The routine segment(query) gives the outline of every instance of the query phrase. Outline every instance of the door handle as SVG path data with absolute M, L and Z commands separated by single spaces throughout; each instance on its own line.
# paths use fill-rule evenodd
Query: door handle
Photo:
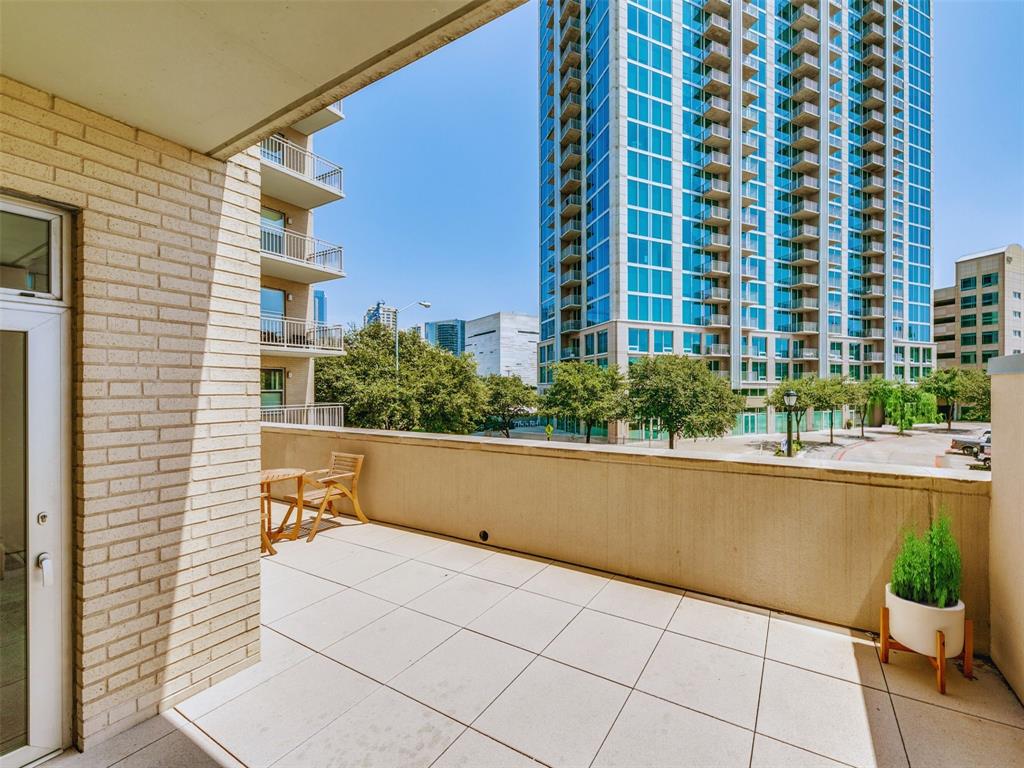
M 51 587 L 54 581 L 53 566 L 53 561 L 50 554 L 44 552 L 39 555 L 37 559 L 37 565 L 42 571 L 43 587 Z

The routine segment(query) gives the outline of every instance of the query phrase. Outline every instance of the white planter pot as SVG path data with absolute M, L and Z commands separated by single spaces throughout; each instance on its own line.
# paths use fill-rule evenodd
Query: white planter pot
M 964 645 L 965 604 L 959 600 L 957 605 L 949 608 L 940 608 L 902 599 L 891 592 L 891 584 L 886 584 L 885 604 L 889 611 L 889 631 L 892 638 L 903 645 L 918 653 L 933 657 L 936 655 L 936 631 L 943 631 L 945 641 L 945 657 L 949 659 L 957 656 L 962 652 Z

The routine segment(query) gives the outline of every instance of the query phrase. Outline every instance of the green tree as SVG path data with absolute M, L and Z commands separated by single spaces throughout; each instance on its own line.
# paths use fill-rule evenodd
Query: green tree
M 934 370 L 919 381 L 918 385 L 922 391 L 932 394 L 938 399 L 945 400 L 947 407 L 945 418 L 947 430 L 951 430 L 952 423 L 957 407 L 962 401 L 966 379 L 962 370 L 956 367 L 952 368 Z
M 917 407 L 921 399 L 922 392 L 918 387 L 903 380 L 894 381 L 890 389 L 886 409 L 888 420 L 897 426 L 899 434 L 903 434 L 905 430 L 913 425 Z
M 406 365 L 403 361 L 399 379 L 412 391 L 418 407 L 417 429 L 428 432 L 451 434 L 467 434 L 477 429 L 482 421 L 486 410 L 487 392 L 485 385 L 477 375 L 475 361 L 471 355 L 456 356 L 447 351 L 424 343 L 424 348 Z
M 813 375 L 800 378 L 782 381 L 766 398 L 766 404 L 773 407 L 777 411 L 784 413 L 789 410 L 784 401 L 784 396 L 787 391 L 792 390 L 797 394 L 797 400 L 793 410 L 793 416 L 796 429 L 796 441 L 800 442 L 800 426 L 808 408 L 814 407 L 811 395 L 817 380 Z
M 550 417 L 583 422 L 585 426 L 587 444 L 591 441 L 592 426 L 627 417 L 628 409 L 623 377 L 614 366 L 603 368 L 593 364 L 569 362 L 555 364 L 553 381 L 542 401 L 541 412 Z
M 963 410 L 964 416 L 969 420 L 989 421 L 991 417 L 991 378 L 985 371 L 978 369 L 961 369 L 961 403 L 966 406 Z
M 835 410 L 848 403 L 851 398 L 846 381 L 842 377 L 812 378 L 808 398 L 812 406 L 819 410 L 827 410 L 829 414 L 829 421 L 830 445 L 834 444 L 834 418 Z
M 498 429 L 509 439 L 515 419 L 528 415 L 537 407 L 538 399 L 535 389 L 525 384 L 517 375 L 501 376 L 492 374 L 483 379 L 486 390 L 486 414 L 488 427 Z
M 878 376 L 855 382 L 849 382 L 849 404 L 855 408 L 860 420 L 860 435 L 864 438 L 866 417 L 870 408 L 874 405 L 879 404 L 884 406 L 888 400 L 891 384 L 884 378 Z
M 696 359 L 673 356 L 659 356 L 651 358 L 643 358 L 631 365 L 628 374 L 629 395 L 631 416 L 638 419 L 659 419 L 669 435 L 669 448 L 674 448 L 676 435 L 681 435 L 686 438 L 717 437 L 729 432 L 735 424 L 736 415 L 744 409 L 744 398 L 734 393 L 725 379 L 715 376 L 704 362 Z

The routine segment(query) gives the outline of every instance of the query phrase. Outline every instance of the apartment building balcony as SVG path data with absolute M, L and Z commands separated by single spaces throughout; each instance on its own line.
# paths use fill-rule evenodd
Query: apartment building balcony
M 867 171 L 875 172 L 883 170 L 885 166 L 885 160 L 883 155 L 875 153 L 872 153 L 864 157 L 863 166 Z
M 707 21 L 703 29 L 703 35 L 712 40 L 728 44 L 730 36 L 730 26 L 727 18 L 718 14 L 713 13 L 708 16 Z
M 793 333 L 800 334 L 817 334 L 819 331 L 819 323 L 812 321 L 802 321 L 794 324 L 793 329 Z
M 317 112 L 295 123 L 290 127 L 304 134 L 309 135 L 324 129 L 344 119 L 343 104 L 341 99 L 325 106 Z
M 568 45 L 562 46 L 561 55 L 560 72 L 564 72 L 570 67 L 578 67 L 581 63 L 581 47 L 579 42 L 570 42 Z
M 560 325 L 560 331 L 562 334 L 575 333 L 581 330 L 581 320 L 577 318 L 562 321 Z
M 863 241 L 863 245 L 862 252 L 864 256 L 883 256 L 885 252 L 884 247 L 884 241 L 876 239 L 868 239 Z
M 759 201 L 757 187 L 748 182 L 741 184 L 741 202 L 743 206 L 748 206 L 753 205 Z M 747 166 L 747 160 L 743 160 L 743 165 Z
M 564 310 L 573 309 L 580 309 L 582 305 L 582 295 L 580 291 L 575 291 L 561 297 L 560 308 Z
M 741 117 L 741 124 L 744 131 L 747 131 L 757 126 L 759 122 L 759 112 L 754 108 L 750 106 L 746 106 L 742 108 Z
M 874 0 L 864 5 L 861 15 L 861 21 L 867 23 L 873 23 L 885 20 L 885 10 L 884 3 Z
M 806 3 L 799 7 L 791 23 L 791 27 L 798 30 L 813 29 L 818 28 L 820 21 L 820 16 L 818 8 L 810 4 Z
M 753 83 L 748 81 L 743 83 L 741 94 L 741 100 L 744 105 L 750 105 L 758 98 L 758 86 Z
M 260 336 L 261 350 L 265 353 L 281 356 L 297 357 L 334 356 L 344 354 L 344 328 L 340 325 L 329 325 L 300 318 L 263 315 L 260 319 Z
M 563 194 L 579 190 L 582 183 L 582 172 L 578 169 L 570 169 L 562 174 L 560 190 Z
M 261 163 L 261 189 L 264 194 L 308 210 L 343 198 L 343 168 L 279 136 L 266 137 L 260 144 L 259 154 Z
M 561 124 L 561 133 L 560 142 L 562 146 L 572 142 L 577 142 L 581 139 L 582 123 L 579 118 L 572 118 Z
M 820 264 L 820 255 L 819 251 L 815 249 L 802 247 L 794 250 L 791 256 L 790 264 L 797 266 L 807 266 Z
M 885 29 L 882 24 L 874 23 L 867 23 L 862 30 L 862 41 L 866 44 L 876 44 L 880 45 L 884 43 L 885 37 Z
M 877 339 L 885 339 L 885 332 L 884 328 L 873 327 L 866 330 L 864 334 L 864 338 Z
M 741 179 L 745 182 L 749 181 L 758 177 L 759 171 L 759 165 L 757 160 L 752 157 L 744 157 L 741 162 Z
M 731 61 L 731 55 L 729 47 L 723 43 L 711 41 L 704 51 L 703 62 L 705 66 L 722 70 L 727 70 Z
M 305 284 L 309 284 L 344 277 L 343 264 L 343 248 L 311 236 L 273 227 L 261 226 L 261 268 L 262 274 Z
M 560 231 L 561 240 L 574 240 L 580 237 L 582 229 L 582 223 L 580 217 L 574 217 L 562 223 Z
M 729 223 L 730 217 L 730 213 L 729 209 L 723 206 L 715 205 L 711 205 L 706 208 L 702 216 L 703 223 L 710 226 L 723 226 Z
M 792 75 L 794 78 L 817 77 L 820 72 L 820 61 L 817 55 L 809 53 L 804 53 L 797 57 L 793 64 Z
M 794 108 L 792 115 L 792 121 L 795 125 L 804 126 L 814 124 L 820 121 L 821 114 L 818 105 L 811 102 L 803 102 Z
M 702 166 L 704 171 L 710 173 L 720 174 L 728 172 L 730 165 L 729 156 L 725 153 L 718 151 L 712 151 L 705 154 Z
M 740 293 L 740 301 L 743 306 L 748 306 L 758 304 L 760 301 L 758 292 L 748 287 L 749 284 L 744 286 Z
M 703 349 L 702 354 L 713 357 L 728 357 L 730 354 L 730 344 L 708 344 Z
M 562 33 L 560 40 L 560 48 L 565 46 L 570 43 L 576 42 L 580 41 L 581 31 L 580 19 L 576 16 L 570 17 L 564 20 L 561 25 Z
M 817 349 L 802 347 L 794 357 L 797 359 L 810 360 L 817 360 L 819 357 L 819 353 Z M 796 331 L 799 332 L 817 332 L 817 327 L 810 331 Z M 798 324 L 800 325 L 817 325 L 815 324 L 805 324 Z
M 751 54 L 745 54 L 741 63 L 741 72 L 744 79 L 749 79 L 754 77 L 758 72 L 760 68 L 758 60 Z
M 883 286 L 875 284 L 864 285 L 859 294 L 864 297 L 873 297 L 880 298 L 885 296 L 885 290 Z
M 570 143 L 562 150 L 560 160 L 560 168 L 564 171 L 573 168 L 579 167 L 581 162 L 581 149 L 579 143 Z
M 817 32 L 807 28 L 801 30 L 794 40 L 791 50 L 794 55 L 798 55 L 806 53 L 811 53 L 818 54 L 820 47 L 820 38 Z
M 745 157 L 754 154 L 758 148 L 758 140 L 754 135 L 748 132 L 743 132 L 742 137 L 741 154 Z
M 581 261 L 583 256 L 583 251 L 582 246 L 578 243 L 571 243 L 562 247 L 560 253 L 560 264 L 565 265 L 569 265 Z
M 863 306 L 862 317 L 869 319 L 885 319 L 885 308 L 880 304 L 869 304 Z
M 883 150 L 885 146 L 885 137 L 880 133 L 873 131 L 864 136 L 863 149 L 872 152 L 879 150 Z
M 705 262 L 702 272 L 705 277 L 728 277 L 731 273 L 730 266 L 727 261 L 713 259 Z
M 863 223 L 863 233 L 868 236 L 883 235 L 885 230 L 884 220 L 880 218 L 868 218 Z
M 865 91 L 862 99 L 862 103 L 865 108 L 871 109 L 875 109 L 884 105 L 885 101 L 885 93 L 881 90 L 876 88 L 872 88 Z
M 793 186 L 792 193 L 798 195 L 807 195 L 818 194 L 820 187 L 820 182 L 816 177 L 808 175 L 803 175 L 795 181 Z
M 575 216 L 580 213 L 582 204 L 582 199 L 581 195 L 577 193 L 573 193 L 562 197 L 562 202 L 561 217 L 566 218 L 571 216 Z
M 820 133 L 817 129 L 809 127 L 804 127 L 793 133 L 792 143 L 795 148 L 803 150 L 810 149 L 815 149 L 819 147 L 821 138 Z
M 818 240 L 820 236 L 820 231 L 818 226 L 810 224 L 804 224 L 795 228 L 792 237 L 793 242 L 800 243 L 804 243 Z
M 561 274 L 559 283 L 561 287 L 568 287 L 579 286 L 582 281 L 582 271 L 579 269 L 570 269 Z
M 730 131 L 728 127 L 718 124 L 713 124 L 707 127 L 701 136 L 702 143 L 710 147 L 718 149 L 728 148 L 730 144 Z
M 704 250 L 714 252 L 728 251 L 730 247 L 730 238 L 728 234 L 712 233 L 708 233 L 698 242 L 698 246 Z
M 561 74 L 562 79 L 561 92 L 560 92 L 563 97 L 569 92 L 576 92 L 580 91 L 581 85 L 581 71 L 575 67 L 571 67 Z
M 294 405 L 260 405 L 260 419 L 263 425 L 280 425 L 326 427 L 344 427 L 344 404 L 334 403 L 314 403 Z
M 870 193 L 879 193 L 885 191 L 885 181 L 884 177 L 876 175 L 872 175 L 865 178 L 863 185 L 864 191 Z
M 796 172 L 804 172 L 817 171 L 820 166 L 820 158 L 817 153 L 809 151 L 802 151 L 795 156 L 793 161 L 792 170 Z
M 560 23 L 564 24 L 569 17 L 578 17 L 580 14 L 580 6 L 578 0 L 563 0 L 561 7 Z
M 728 181 L 720 179 L 709 179 L 704 182 L 700 189 L 700 194 L 704 197 L 710 200 L 720 201 L 729 199 L 730 195 L 730 187 Z
M 705 13 L 712 14 L 717 14 L 722 16 L 728 18 L 731 8 L 731 0 L 703 0 L 702 9 Z
M 820 215 L 820 207 L 817 201 L 806 199 L 801 199 L 793 204 L 789 210 L 789 215 L 796 219 L 806 219 L 815 218 Z
M 712 314 L 707 316 L 702 317 L 699 324 L 709 328 L 726 328 L 730 327 L 731 323 L 729 315 L 723 314 Z
M 861 274 L 865 276 L 874 277 L 872 276 L 885 277 L 885 266 L 883 263 L 875 261 L 869 261 L 863 264 Z
M 708 303 L 719 304 L 729 303 L 730 297 L 730 292 L 728 288 L 722 287 L 711 287 L 703 289 L 699 292 L 698 297 L 700 300 Z
M 802 297 L 794 301 L 791 307 L 792 310 L 796 312 L 816 312 L 819 308 L 819 299 L 812 297 Z
M 748 232 L 757 229 L 759 225 L 759 220 L 757 215 L 754 211 L 748 210 L 744 210 L 741 215 L 741 228 L 743 232 Z
M 744 53 L 751 53 L 758 47 L 758 36 L 754 29 L 749 29 L 743 32 L 741 40 L 742 48 Z
M 884 352 L 873 351 L 863 352 L 864 356 L 864 361 L 872 363 L 881 363 L 885 362 L 885 356 Z
M 576 360 L 580 358 L 580 347 L 576 345 L 561 347 L 560 358 L 562 360 Z
M 819 284 L 819 275 L 810 272 L 802 271 L 797 273 L 793 276 L 791 286 L 795 288 L 805 289 L 806 288 L 816 288 Z
M 730 77 L 728 73 L 717 69 L 712 69 L 705 78 L 701 86 L 704 91 L 715 96 L 726 97 L 730 91 Z
M 717 96 L 713 96 L 706 99 L 703 112 L 703 117 L 714 122 L 722 122 L 728 120 L 731 113 L 731 107 L 728 100 Z
M 572 118 L 578 117 L 581 111 L 582 105 L 581 97 L 579 93 L 568 93 L 562 100 L 562 107 L 560 115 L 562 122 Z
M 884 70 L 879 67 L 869 67 L 865 72 L 862 81 L 863 85 L 872 88 L 879 88 L 884 87 L 885 81 L 885 75 Z
M 807 101 L 813 99 L 818 99 L 820 95 L 820 86 L 816 79 L 809 77 L 803 77 L 794 83 L 792 91 L 792 98 L 796 101 Z
M 877 45 L 866 45 L 863 52 L 862 60 L 865 65 L 872 66 L 884 64 L 886 58 L 884 49 Z
M 756 280 L 760 278 L 760 272 L 756 265 L 747 261 L 743 261 L 741 264 L 741 270 L 740 272 L 742 280 Z
M 741 10 L 743 28 L 750 28 L 756 23 L 758 16 L 757 7 L 752 3 L 748 1 L 743 1 Z

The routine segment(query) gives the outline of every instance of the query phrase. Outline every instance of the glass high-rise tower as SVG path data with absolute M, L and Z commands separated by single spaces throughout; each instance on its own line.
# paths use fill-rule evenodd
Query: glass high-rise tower
M 700 356 L 742 393 L 755 414 L 767 389 L 805 375 L 910 378 L 930 370 L 934 354 L 931 333 L 931 0 L 805 0 L 540 0 L 540 383 L 550 383 L 552 362 L 576 359 L 623 368 L 639 355 L 670 353 Z

